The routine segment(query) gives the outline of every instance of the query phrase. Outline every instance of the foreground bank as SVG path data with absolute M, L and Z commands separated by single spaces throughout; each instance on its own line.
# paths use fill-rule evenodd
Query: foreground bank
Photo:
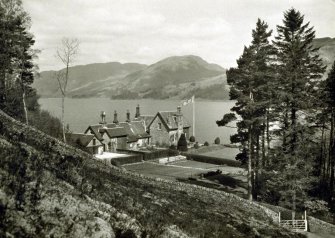
M 107 167 L 91 158 L 91 156 L 50 137 L 33 128 L 24 125 L 0 112 L 1 190 L 1 230 L 3 234 L 25 237 L 48 236 L 59 236 L 90 237 L 98 235 L 108 237 L 237 237 L 251 237 L 262 236 L 293 237 L 298 235 L 279 228 L 273 220 L 273 212 L 262 207 L 222 192 L 179 183 L 162 181 L 155 179 L 151 179 L 115 168 Z

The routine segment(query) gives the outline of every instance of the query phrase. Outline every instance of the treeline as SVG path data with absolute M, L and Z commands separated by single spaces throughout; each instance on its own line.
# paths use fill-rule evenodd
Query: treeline
M 38 97 L 35 90 L 31 86 L 34 80 L 35 75 L 37 75 L 38 68 L 33 61 L 37 56 L 38 51 L 32 48 L 35 42 L 34 37 L 29 31 L 31 25 L 31 21 L 28 14 L 23 9 L 21 0 L 0 0 L 0 109 L 15 118 L 21 121 L 35 126 L 53 136 L 59 137 L 62 126 L 59 120 L 53 117 L 47 112 L 41 110 L 38 101 Z
M 236 119 L 237 133 L 231 137 L 231 142 L 241 144 L 241 153 L 235 158 L 247 164 L 248 176 L 249 198 L 291 208 L 295 217 L 295 210 L 301 211 L 305 209 L 321 211 L 327 211 L 329 207 L 335 212 L 334 185 L 335 147 L 334 133 L 335 81 L 335 63 L 326 80 L 321 80 L 326 68 L 323 64 L 318 54 L 318 48 L 313 47 L 312 42 L 315 37 L 315 32 L 309 24 L 304 22 L 304 17 L 298 10 L 290 9 L 284 13 L 282 25 L 277 26 L 277 32 L 272 43 L 269 39 L 273 33 L 268 27 L 267 23 L 259 19 L 256 24 L 256 28 L 252 31 L 252 41 L 250 45 L 244 47 L 243 54 L 237 59 L 237 68 L 230 68 L 227 72 L 227 81 L 230 86 L 230 99 L 236 101 L 235 106 L 231 109 L 232 113 L 225 114 L 221 120 L 217 121 L 217 126 L 225 126 Z

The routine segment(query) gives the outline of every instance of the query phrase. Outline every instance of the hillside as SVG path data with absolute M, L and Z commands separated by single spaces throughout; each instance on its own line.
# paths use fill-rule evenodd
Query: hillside
M 113 167 L 108 166 L 94 160 L 87 154 L 50 137 L 35 129 L 21 124 L 0 111 L 0 231 L 0 237 L 153 237 L 272 237 L 275 233 L 275 237 L 303 237 L 302 235 L 291 233 L 278 227 L 272 221 L 269 215 L 274 213 L 258 205 L 225 193 L 200 187 L 148 178 Z
M 225 69 L 218 65 L 209 63 L 197 56 L 189 55 L 185 56 L 173 56 L 162 60 L 149 66 L 135 63 L 122 64 L 117 62 L 92 64 L 79 66 L 70 67 L 70 75 L 71 79 L 68 86 L 68 96 L 73 97 L 105 97 L 117 99 L 135 99 L 140 98 L 169 99 L 184 99 L 194 95 L 198 98 L 209 99 L 228 99 L 229 95 L 226 80 Z M 40 77 L 36 79 L 33 85 L 42 97 L 59 97 L 58 83 L 54 77 L 55 71 L 41 72 Z M 319 52 L 328 70 L 330 68 L 335 59 L 335 38 L 319 38 L 314 40 L 314 46 L 320 48 Z
M 72 96 L 76 96 L 74 92 L 80 92 L 79 96 L 82 95 L 89 94 L 86 96 L 100 96 L 105 89 L 104 87 L 113 84 L 113 82 L 117 81 L 129 74 L 140 70 L 146 66 L 146 65 L 134 63 L 130 63 L 122 64 L 118 62 L 111 62 L 109 63 L 100 63 L 85 65 L 74 66 L 70 68 L 70 74 L 71 80 L 69 80 L 68 91 Z M 39 94 L 43 97 L 57 97 L 61 95 L 58 89 L 58 83 L 55 77 L 56 71 L 45 71 L 40 73 L 40 76 L 36 78 L 33 85 L 37 90 Z
M 225 88 L 225 70 L 221 67 L 217 65 L 208 63 L 197 56 L 174 56 L 162 60 L 149 66 L 134 64 L 124 64 L 116 63 L 96 64 L 70 67 L 70 75 L 71 79 L 68 88 L 68 95 L 72 97 L 107 97 L 120 99 L 147 98 L 163 99 L 167 98 L 180 99 L 186 98 L 195 94 L 197 98 L 214 99 L 228 99 L 228 92 Z M 54 97 L 60 95 L 57 82 L 53 76 L 56 73 L 52 71 L 41 72 L 40 78 L 34 82 L 34 86 L 42 97 Z
M 213 85 L 223 85 L 225 81 L 225 70 L 221 67 L 217 65 L 208 63 L 199 57 L 195 56 L 176 56 L 167 58 L 147 67 L 124 78 L 120 88 L 126 88 L 132 93 L 137 93 L 140 98 L 184 98 L 189 97 L 195 93 L 198 98 L 197 91 L 201 89 L 208 88 Z M 115 97 L 118 97 L 117 93 Z
M 314 40 L 314 46 L 320 48 L 319 51 L 319 53 L 324 63 L 327 67 L 327 72 L 329 71 L 331 67 L 334 62 L 335 58 L 335 38 L 326 37 L 324 38 L 319 38 Z

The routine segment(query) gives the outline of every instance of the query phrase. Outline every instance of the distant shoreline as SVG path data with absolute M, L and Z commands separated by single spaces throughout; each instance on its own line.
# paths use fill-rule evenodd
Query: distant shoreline
M 144 98 L 130 99 L 132 98 L 126 99 L 114 99 L 106 97 L 66 97 L 66 99 L 104 99 L 108 99 L 114 101 L 119 101 L 136 100 L 147 101 L 151 100 L 160 101 L 183 101 L 187 99 L 188 98 L 182 99 L 176 99 L 172 98 L 164 99 L 148 98 Z M 226 99 L 209 99 L 199 98 L 195 98 L 195 101 L 206 102 L 221 102 L 232 101 L 234 100 Z M 60 99 L 63 97 L 48 97 L 40 96 L 39 100 L 40 99 Z

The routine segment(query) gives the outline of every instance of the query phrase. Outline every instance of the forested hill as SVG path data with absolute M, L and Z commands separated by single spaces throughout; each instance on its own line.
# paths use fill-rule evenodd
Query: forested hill
M 75 66 L 70 68 L 70 78 L 68 88 L 68 96 L 73 97 L 106 97 L 122 99 L 145 98 L 165 99 L 166 98 L 178 99 L 190 97 L 195 94 L 197 98 L 212 99 L 228 99 L 228 91 L 225 87 L 226 83 L 225 69 L 215 64 L 211 64 L 197 56 L 187 55 L 189 56 L 175 56 L 167 58 L 149 66 L 137 64 L 121 64 L 116 62 L 103 64 L 93 64 L 81 66 Z M 61 95 L 58 89 L 58 84 L 53 71 L 41 72 L 40 77 L 36 79 L 33 85 L 42 97 L 56 97 Z
M 1 180 L 0 193 L 0 237 L 116 237 L 273 237 L 301 237 L 302 235 L 291 233 L 279 228 L 275 225 L 262 207 L 253 205 L 247 201 L 218 191 L 202 189 L 194 186 L 145 178 L 113 167 L 109 167 L 92 159 L 89 155 L 48 136 L 33 128 L 22 124 L 0 111 L 0 176 Z

